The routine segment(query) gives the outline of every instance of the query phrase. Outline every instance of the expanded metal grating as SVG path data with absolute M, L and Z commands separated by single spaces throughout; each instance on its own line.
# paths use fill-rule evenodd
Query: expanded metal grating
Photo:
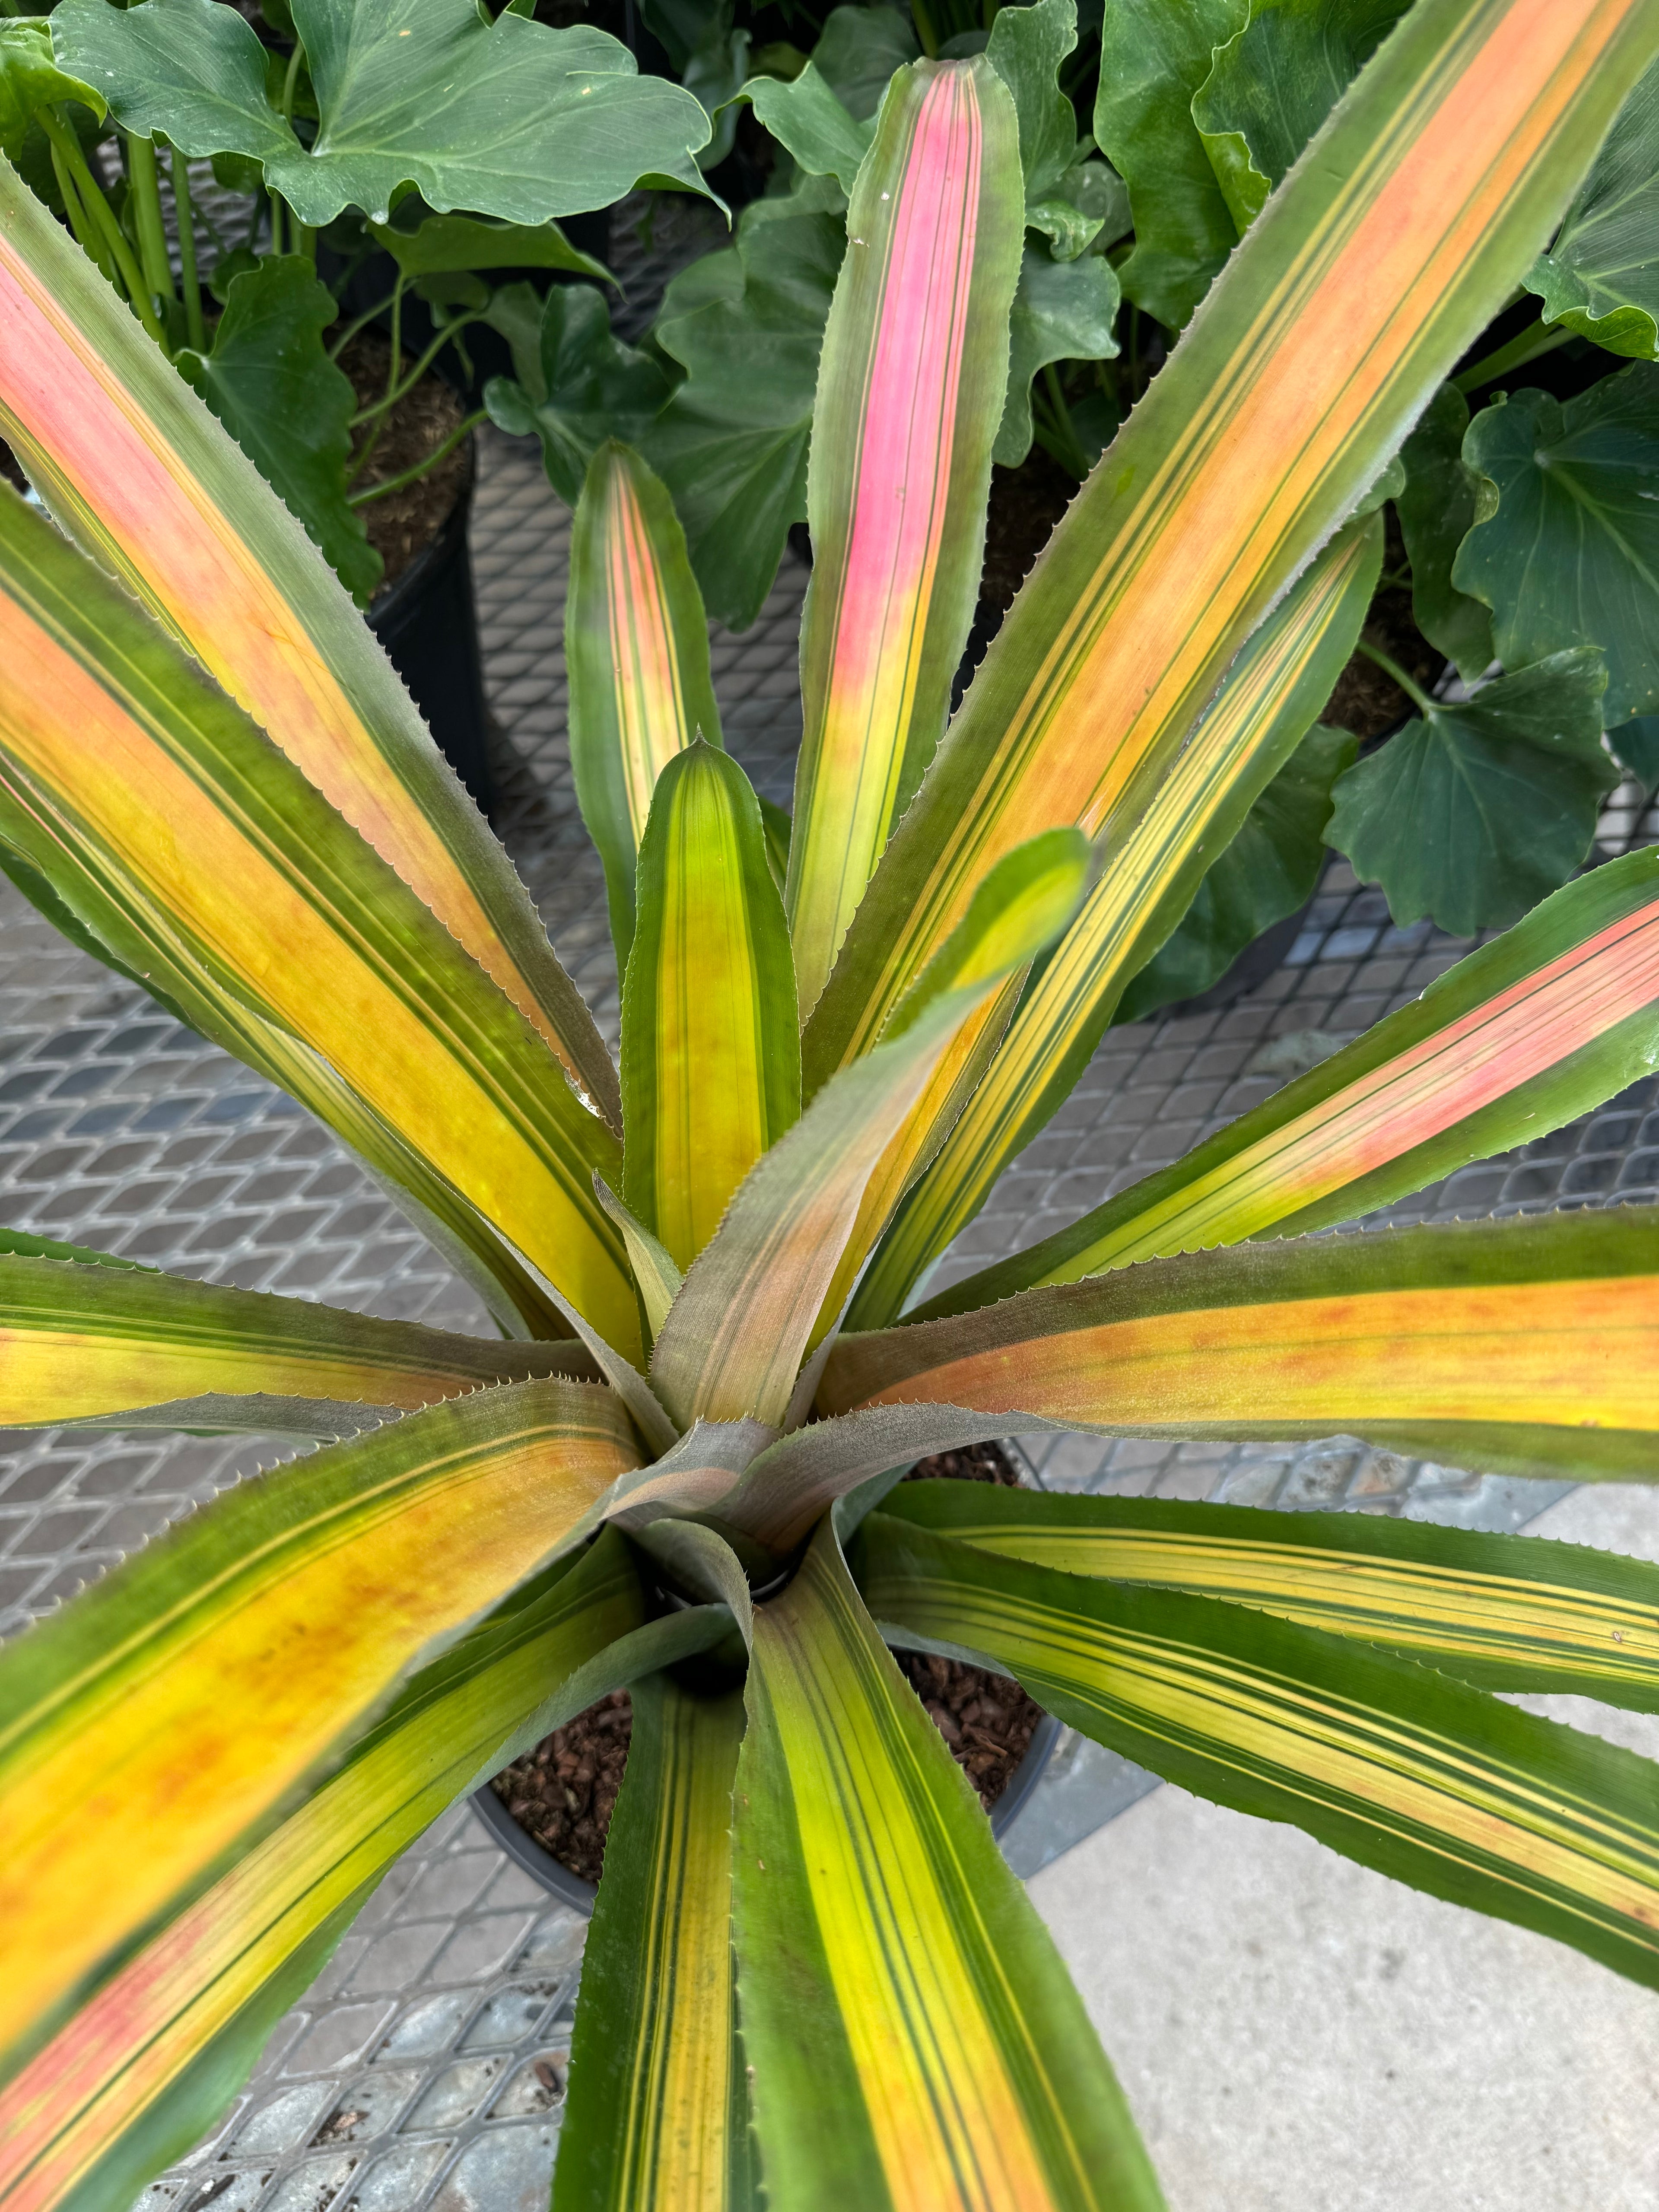
M 513 1869 L 465 1808 L 456 1808 L 398 1862 L 321 1978 L 275 2033 L 254 2081 L 216 2135 L 144 2194 L 146 2207 L 250 2212 L 543 2212 L 557 2128 L 583 1925 Z M 203 1278 L 489 1333 L 479 1304 L 329 1134 L 306 1113 L 68 945 L 8 888 L 0 889 L 0 1212 L 9 1223 Z M 940 1283 L 1033 1239 L 1186 1148 L 1420 989 L 1468 948 L 1426 927 L 1394 930 L 1380 899 L 1334 865 L 1284 967 L 1241 1004 L 1114 1030 L 1065 1109 L 1007 1174 L 936 1278 Z M 599 864 L 579 824 L 569 773 L 561 635 L 569 526 L 531 449 L 487 438 L 473 541 L 492 705 L 502 732 L 501 831 L 538 902 L 560 952 L 614 1041 L 617 1000 Z M 296 1448 L 271 1442 L 43 1432 L 10 1438 L 0 1462 L 0 1632 L 13 1632 L 193 1505 Z M 1407 1513 L 1513 1528 L 1555 1493 L 1544 1486 L 1491 1481 L 1336 1440 L 1298 1449 L 1030 1439 L 1033 1477 L 1045 1485 Z M 1424 1192 L 1389 1218 L 1424 1220 L 1659 1197 L 1659 1079 L 1649 1079 L 1586 1121 Z M 729 744 L 769 796 L 787 801 L 799 726 L 795 630 L 806 572 L 789 560 L 753 630 L 714 636 L 714 679 Z M 1013 1863 L 1030 1873 L 1150 1784 L 1126 1763 L 1072 1739 L 1011 1841 Z M 1626 793 L 1603 823 L 1608 846 L 1654 838 L 1659 824 Z

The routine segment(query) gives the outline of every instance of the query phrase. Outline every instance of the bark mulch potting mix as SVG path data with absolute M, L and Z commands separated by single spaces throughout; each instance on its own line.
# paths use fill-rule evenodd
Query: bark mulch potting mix
M 496 1777 L 491 1785 L 520 1826 L 556 1859 L 586 1881 L 599 1881 L 611 1814 L 625 1768 L 632 1715 L 627 1692 L 615 1692 L 580 1714 Z M 899 1652 L 894 1656 L 988 1811 L 1002 1794 L 1028 1748 L 1042 1713 L 1016 1682 L 985 1670 L 931 1655 Z M 905 1480 L 952 1478 L 1017 1486 L 1018 1479 L 1005 1455 L 993 1443 L 923 1459 Z

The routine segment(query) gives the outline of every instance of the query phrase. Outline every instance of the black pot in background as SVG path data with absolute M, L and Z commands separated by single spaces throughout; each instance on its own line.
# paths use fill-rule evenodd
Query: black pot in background
M 487 713 L 467 529 L 476 477 L 476 454 L 469 440 L 465 478 L 441 530 L 396 580 L 373 600 L 366 619 L 408 688 L 440 749 L 482 810 L 489 813 L 495 799 L 487 744 Z

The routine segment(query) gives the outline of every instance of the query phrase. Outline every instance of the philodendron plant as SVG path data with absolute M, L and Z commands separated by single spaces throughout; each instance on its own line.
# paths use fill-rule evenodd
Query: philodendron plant
M 470 0 L 272 0 L 265 16 L 282 39 L 273 52 L 226 0 L 60 0 L 52 15 L 0 21 L 0 143 L 307 529 L 358 601 L 367 604 L 384 565 L 366 536 L 363 507 L 433 468 L 483 416 L 475 414 L 406 470 L 372 470 L 389 411 L 472 322 L 522 316 L 517 296 L 496 308 L 487 272 L 531 266 L 606 277 L 605 268 L 566 240 L 556 218 L 607 206 L 642 179 L 702 191 L 693 155 L 709 136 L 706 112 L 684 88 L 640 75 L 626 46 L 593 27 L 548 28 L 516 0 L 493 22 Z M 343 325 L 334 291 L 318 275 L 319 234 L 338 246 L 382 246 L 397 265 L 390 294 Z M 252 193 L 252 228 L 240 240 L 213 234 L 191 191 L 188 161 L 210 157 L 224 179 Z M 389 309 L 392 343 L 383 392 L 362 405 L 338 356 L 364 325 Z M 401 358 L 401 307 L 410 289 L 431 308 L 438 337 L 411 368 Z M 119 172 L 98 162 L 96 135 L 118 127 Z M 179 270 L 174 277 L 161 185 L 169 185 Z M 210 279 L 198 273 L 198 246 L 220 249 Z
M 846 199 L 895 62 L 977 43 L 1011 90 L 1019 119 L 1026 234 L 1010 325 L 1011 374 L 993 459 L 1015 467 L 1037 443 L 1024 496 L 1052 514 L 1095 459 L 1342 90 L 1406 12 L 1409 0 L 1117 0 L 1087 26 L 1073 0 L 917 2 L 911 25 L 890 6 L 836 8 L 809 57 L 781 48 L 736 94 L 769 132 L 775 159 L 768 197 L 743 211 L 734 240 L 675 278 L 643 354 L 623 368 L 591 293 L 583 356 L 570 293 L 550 304 L 562 368 L 528 356 L 518 390 L 497 386 L 489 401 L 503 428 L 542 430 L 553 482 L 574 501 L 571 434 L 611 429 L 638 445 L 672 491 L 710 611 L 740 626 L 756 618 L 805 501 L 819 346 L 848 234 Z M 1583 865 L 1620 773 L 1659 785 L 1659 71 L 1640 78 L 1550 240 L 1431 400 L 1384 484 L 1398 530 L 1359 651 L 1383 662 L 1399 724 L 1360 731 L 1375 751 L 1316 740 L 1285 763 L 1170 941 L 1122 999 L 1120 1020 L 1203 991 L 1254 936 L 1305 903 L 1330 846 L 1385 891 L 1395 919 L 1470 935 L 1512 922 Z M 730 27 L 730 0 L 702 0 L 712 36 Z M 591 360 L 610 404 L 596 408 L 581 359 Z M 1564 398 L 1523 387 L 1552 375 Z
M 1521 1689 L 1659 1705 L 1659 1571 L 1595 1553 L 1387 1522 L 890 1483 L 915 1456 L 1013 1430 L 1268 1439 L 1339 1433 L 1516 1476 L 1650 1477 L 1659 1424 L 1659 1223 L 1634 1209 L 1358 1237 L 1313 1236 L 1587 1109 L 1652 1068 L 1659 1045 L 1659 854 L 1637 853 L 1565 888 L 1360 1041 L 1073 1229 L 908 1312 L 914 1285 L 1084 1064 L 1120 993 L 1327 695 L 1364 614 L 1381 550 L 1369 489 L 1453 360 L 1546 238 L 1659 35 L 1657 0 L 1422 0 L 1280 185 L 1058 531 L 947 731 L 945 708 L 969 611 L 1024 222 L 1014 103 L 983 58 L 908 67 L 890 87 L 851 196 L 855 239 L 830 312 L 813 446 L 805 734 L 793 823 L 767 814 L 719 738 L 702 620 L 668 498 L 634 454 L 603 449 L 582 494 L 569 611 L 573 749 L 624 964 L 620 1079 L 505 860 L 434 755 L 371 640 L 296 526 L 53 221 L 0 170 L 0 422 L 71 539 L 15 497 L 0 505 L 0 837 L 12 878 L 73 936 L 308 1105 L 398 1190 L 500 1316 L 497 1343 L 194 1283 L 16 1234 L 0 1265 L 5 1421 L 301 1432 L 330 1447 L 234 1489 L 27 1634 L 0 1660 L 4 2167 L 12 2203 L 114 2206 L 209 2124 L 391 1861 L 435 1815 L 600 1693 L 631 1685 L 638 1717 L 585 1963 L 554 2205 L 592 2208 L 1153 2208 L 1159 2196 L 1118 2087 L 1044 1932 L 888 1645 L 958 1653 L 1017 1676 L 1050 1711 L 1164 1775 L 1659 1984 L 1659 1802 L 1652 1765 L 1495 1698 Z

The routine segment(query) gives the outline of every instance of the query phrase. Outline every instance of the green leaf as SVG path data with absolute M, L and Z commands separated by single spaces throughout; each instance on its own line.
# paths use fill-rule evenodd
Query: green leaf
M 1553 1936 L 1649 1986 L 1659 1986 L 1659 1768 L 1628 1751 L 1517 1710 L 1419 1664 L 1238 1605 L 1164 1590 L 1095 1582 L 960 1546 L 878 1513 L 864 1523 L 860 1582 L 875 1617 L 906 1641 L 985 1656 L 1017 1677 L 1047 1710 L 1130 1759 L 1219 1804 L 1298 1826 L 1346 1856 L 1421 1889 Z
M 1618 759 L 1650 795 L 1659 786 L 1659 717 L 1637 717 L 1616 726 L 1607 735 Z
M 1492 683 L 1460 704 L 1435 704 L 1340 780 L 1327 835 L 1364 881 L 1381 883 L 1397 925 L 1426 916 L 1455 936 L 1516 921 L 1538 900 L 1563 884 L 1589 851 L 1601 800 L 1618 781 L 1618 769 L 1601 744 L 1606 665 L 1595 648 L 1581 647 L 1553 654 Z
M 1004 466 L 1015 466 L 1027 456 L 1032 440 L 1030 392 L 1031 380 L 1044 365 L 1060 360 L 1098 360 L 1115 357 L 1120 349 L 1113 330 L 1120 298 L 1118 274 L 1103 257 L 1090 254 L 1063 262 L 1028 246 L 1011 313 L 1009 392 L 994 450 L 994 459 Z
M 699 738 L 665 763 L 657 781 L 637 863 L 637 920 L 623 987 L 622 1030 L 625 1203 L 684 1271 L 709 1242 L 744 1176 L 799 1118 L 800 1098 L 795 982 L 783 908 L 769 869 L 758 805 L 743 769 L 726 754 Z
M 1216 50 L 1212 68 L 1192 101 L 1193 115 L 1240 234 L 1260 212 L 1271 189 L 1281 181 L 1365 61 L 1404 13 L 1411 0 L 1252 0 L 1248 22 Z
M 1659 356 L 1659 64 L 1638 79 L 1569 210 L 1550 250 L 1540 257 L 1522 281 L 1542 299 L 1544 322 L 1564 325 L 1612 353 L 1651 361 Z
M 491 379 L 483 395 L 493 421 L 508 433 L 539 436 L 548 480 L 571 507 L 576 506 L 592 457 L 609 438 L 639 444 L 669 396 L 670 380 L 658 362 L 612 337 L 605 298 L 591 285 L 552 285 L 542 304 L 527 282 L 497 292 L 488 319 L 514 340 L 518 380 Z M 539 308 L 537 349 L 532 356 L 521 334 Z
M 301 521 L 361 606 L 367 605 L 383 574 L 383 559 L 368 543 L 363 516 L 347 502 L 346 475 L 356 399 L 351 381 L 330 356 L 321 334 L 338 319 L 338 304 L 305 256 L 267 257 L 231 281 L 207 356 L 185 350 L 178 357 L 178 368 Z
M 1028 203 L 1043 200 L 1077 161 L 1078 145 L 1075 115 L 1057 80 L 1060 66 L 1077 45 L 1076 0 L 1034 0 L 1034 3 L 999 8 L 990 31 L 985 55 L 1012 92 L 1018 121 L 1020 160 Z
M 49 17 L 42 15 L 0 20 L 0 152 L 15 163 L 19 160 L 32 124 L 41 110 L 65 102 L 79 103 L 101 119 L 106 111 L 102 98 L 88 83 L 62 70 L 54 60 Z
M 1468 402 L 1452 384 L 1441 385 L 1401 451 L 1406 483 L 1393 496 L 1411 569 L 1413 615 L 1422 635 L 1455 663 L 1466 683 L 1483 676 L 1494 657 L 1491 611 L 1483 602 L 1457 589 L 1452 580 L 1453 563 L 1462 542 L 1478 518 L 1480 477 L 1462 456 L 1469 416 Z
M 1345 731 L 1320 725 L 1309 734 L 1252 806 L 1240 830 L 1205 876 L 1182 922 L 1127 989 L 1112 1019 L 1117 1024 L 1143 1020 L 1164 1005 L 1199 995 L 1225 973 L 1241 951 L 1275 922 L 1297 910 L 1316 888 L 1322 866 L 1334 782 L 1354 763 L 1358 743 Z
M 641 0 L 641 13 L 647 28 L 664 47 L 676 72 L 681 74 L 695 52 L 708 42 L 712 34 L 718 35 L 730 27 L 732 0 Z
M 916 59 L 920 50 L 904 12 L 889 4 L 837 6 L 825 19 L 823 29 L 809 58 L 855 121 L 862 124 L 873 118 L 895 71 Z
M 874 120 L 856 121 L 813 62 L 810 62 L 791 82 L 764 76 L 750 79 L 738 96 L 749 100 L 756 115 L 808 175 L 835 177 L 843 192 L 850 196 L 857 173 L 873 132 Z
M 769 2200 L 793 2212 L 911 2212 L 973 2203 L 1066 2212 L 1157 2212 L 1162 2202 L 1120 2088 L 1037 1915 L 1000 1856 L 968 1783 L 880 1640 L 825 1525 L 787 1590 L 755 1613 L 746 1729 L 738 1765 L 733 1858 L 734 1925 L 743 2039 Z
M 663 412 L 637 442 L 672 495 L 685 530 L 692 566 L 710 614 L 739 629 L 753 623 L 773 582 L 791 524 L 805 518 L 806 462 L 823 334 L 846 244 L 842 191 L 829 179 L 809 178 L 787 198 L 754 201 L 738 220 L 736 247 L 696 264 L 670 286 L 654 333 L 658 343 L 688 372 Z
M 1248 16 L 1247 0 L 1199 0 L 1176 8 L 1165 0 L 1121 0 L 1108 10 L 1101 31 L 1100 79 L 1093 120 L 1093 136 L 1127 185 L 1134 217 L 1135 246 L 1121 272 L 1125 295 L 1172 329 L 1182 328 L 1236 243 L 1239 234 L 1193 113 L 1193 100 L 1212 70 L 1214 52 L 1239 29 Z
M 728 30 L 721 31 L 691 56 L 682 75 L 683 84 L 696 96 L 709 118 L 713 137 L 696 155 L 699 168 L 707 173 L 727 158 L 734 146 L 738 117 L 734 104 L 746 80 L 750 34 L 747 29 Z
M 554 2185 L 553 2212 L 744 2212 L 754 2198 L 728 2193 L 729 2169 L 747 2160 L 747 2083 L 737 2039 L 731 1933 L 732 1788 L 744 1721 L 741 1691 L 700 1697 L 659 1674 L 635 1683 L 626 1771 L 606 1840 L 604 1874 L 586 1947 Z
M 1581 1694 L 1637 1711 L 1659 1711 L 1659 1566 L 1650 1561 L 1526 1535 L 1492 1534 L 1364 1513 L 1275 1512 L 1158 1499 L 1005 1489 L 988 1484 L 914 1480 L 896 1487 L 881 1506 L 884 1513 L 1000 1554 L 1060 1571 L 1133 1584 L 1155 1583 L 1260 1608 L 1312 1627 L 1399 1650 L 1482 1688 Z
M 708 139 L 708 117 L 691 94 L 663 79 L 641 76 L 621 42 L 586 26 L 557 31 L 506 11 L 492 25 L 471 0 L 404 0 L 394 9 L 368 0 L 295 0 L 294 13 L 319 108 L 317 137 L 306 147 L 268 95 L 265 52 L 250 24 L 216 0 L 149 0 L 125 11 L 99 0 L 63 0 L 52 20 L 59 62 L 113 90 L 117 119 L 147 137 L 160 133 L 188 156 L 237 153 L 261 162 L 266 187 L 282 194 L 304 224 L 319 228 L 354 204 L 383 223 L 400 189 L 411 185 L 440 213 L 459 208 L 526 225 L 614 202 L 645 173 L 663 173 L 692 191 L 703 190 L 693 155 Z
M 429 215 L 411 231 L 395 223 L 369 223 L 369 234 L 392 255 L 404 276 L 410 278 L 451 271 L 470 271 L 526 266 L 563 270 L 606 282 L 613 281 L 604 264 L 571 246 L 556 222 L 531 225 L 496 222 L 464 215 Z
M 1498 400 L 1475 417 L 1464 441 L 1464 459 L 1488 481 L 1487 514 L 1468 533 L 1453 566 L 1454 583 L 1492 607 L 1497 653 L 1511 671 L 1571 647 L 1598 646 L 1606 656 L 1608 675 L 1604 709 L 1608 726 L 1659 709 L 1659 366 L 1635 363 L 1563 404 L 1541 391 L 1526 390 Z

